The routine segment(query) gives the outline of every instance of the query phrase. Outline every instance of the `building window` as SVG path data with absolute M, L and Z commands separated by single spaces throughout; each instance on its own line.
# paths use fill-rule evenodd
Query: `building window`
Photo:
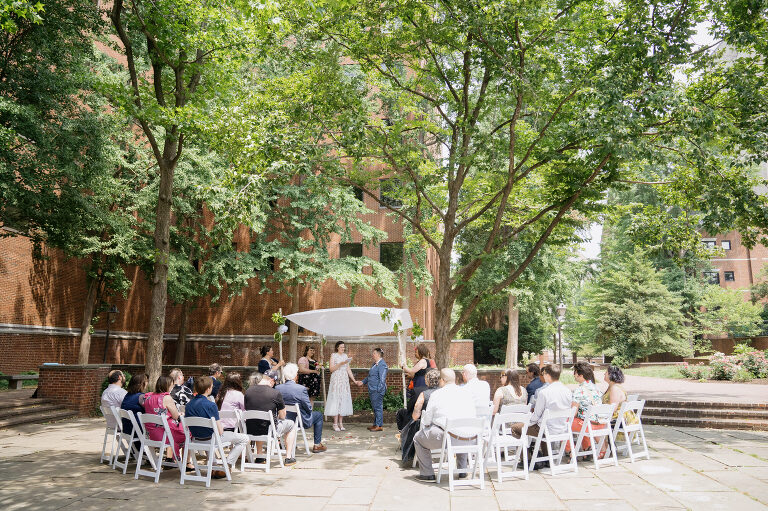
M 711 249 L 716 247 L 716 240 L 714 239 L 703 239 L 702 242 L 706 247 Z
M 349 257 L 362 257 L 362 243 L 340 243 L 340 258 Z
M 727 282 L 731 282 L 735 281 L 734 271 L 724 271 L 724 280 Z
M 709 284 L 720 284 L 719 272 L 715 270 L 711 271 L 707 271 L 703 272 L 704 276 L 707 280 Z
M 389 242 L 380 244 L 380 263 L 391 271 L 397 271 L 402 266 L 404 250 L 402 242 Z
M 397 191 L 401 184 L 399 180 L 395 179 L 380 179 L 380 207 L 398 208 L 402 207 L 402 201 L 396 197 Z
M 271 272 L 275 270 L 276 260 L 275 256 L 270 256 L 266 258 L 266 263 L 264 268 L 255 267 L 254 270 L 255 273 L 259 273 L 263 271 Z
M 364 202 L 364 194 L 362 189 L 358 187 L 354 186 L 352 188 L 355 198 L 361 202 Z
M 723 250 L 731 250 L 731 242 L 728 240 L 724 240 L 721 242 L 721 246 Z

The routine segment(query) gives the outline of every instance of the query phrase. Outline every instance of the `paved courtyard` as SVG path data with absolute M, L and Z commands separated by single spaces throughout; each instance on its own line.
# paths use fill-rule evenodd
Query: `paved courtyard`
M 384 434 L 373 435 L 360 425 L 351 425 L 348 431 L 327 438 L 328 452 L 307 457 L 299 455 L 297 465 L 270 472 L 234 473 L 233 483 L 215 480 L 209 490 L 200 483 L 179 484 L 177 471 L 166 471 L 158 484 L 124 475 L 98 463 L 103 431 L 101 419 L 83 419 L 40 426 L 28 426 L 0 432 L 0 509 L 48 510 L 53 509 L 95 510 L 114 509 L 247 509 L 287 511 L 340 510 L 515 510 L 620 509 L 768 510 L 768 433 L 646 427 L 653 459 L 634 462 L 621 461 L 619 466 L 594 471 L 591 464 L 580 463 L 579 473 L 554 477 L 533 473 L 529 481 L 488 481 L 485 490 L 465 487 L 450 493 L 446 484 L 423 483 L 415 480 L 416 470 L 400 468 L 393 427 L 387 427 Z

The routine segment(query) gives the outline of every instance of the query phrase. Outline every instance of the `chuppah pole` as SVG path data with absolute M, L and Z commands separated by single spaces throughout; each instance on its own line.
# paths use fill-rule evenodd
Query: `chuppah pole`
M 324 336 L 320 336 L 320 350 L 319 348 L 320 357 L 321 384 L 322 389 L 324 408 L 327 404 L 327 400 L 326 387 L 325 377 L 324 356 Z
M 398 345 L 398 353 L 399 363 L 401 367 L 401 379 L 403 398 L 403 407 L 407 408 L 406 386 L 405 373 L 403 369 L 406 365 L 406 361 L 405 348 L 404 343 L 402 337 L 402 333 L 399 328 L 397 331 Z

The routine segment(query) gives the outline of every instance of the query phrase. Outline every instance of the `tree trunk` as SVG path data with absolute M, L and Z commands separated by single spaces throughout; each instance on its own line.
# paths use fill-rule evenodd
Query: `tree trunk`
M 178 336 L 176 346 L 176 350 L 174 362 L 177 365 L 184 365 L 184 360 L 186 344 L 187 330 L 189 307 L 189 302 L 185 301 L 181 307 L 181 312 Z
M 91 333 L 90 329 L 97 298 L 99 285 L 100 285 L 99 279 L 91 279 L 89 285 L 83 312 L 81 327 L 80 342 L 77 365 L 86 365 L 89 361 L 89 357 L 91 341 Z
M 508 334 L 505 364 L 506 367 L 514 369 L 517 368 L 518 354 L 518 337 L 519 315 L 519 311 L 516 300 L 516 296 L 510 293 L 508 297 Z
M 296 363 L 298 359 L 298 326 L 295 322 L 291 321 L 289 329 L 289 340 L 288 361 L 291 362 Z M 297 284 L 293 287 L 292 308 L 292 313 L 296 313 L 300 312 L 300 294 L 301 288 L 299 284 Z
M 448 303 L 448 292 L 444 289 L 448 286 L 441 286 L 437 289 L 435 304 L 435 314 L 434 333 L 436 349 L 435 357 L 437 366 L 440 368 L 450 367 L 450 357 L 451 335 L 450 336 L 452 303 Z
M 167 301 L 167 290 L 168 264 L 170 245 L 169 240 L 169 232 L 171 217 L 174 166 L 164 162 L 160 164 L 161 179 L 156 214 L 156 223 L 154 237 L 155 259 L 153 271 L 151 295 L 151 309 L 145 361 L 146 371 L 149 377 L 149 386 L 153 391 L 155 382 L 162 372 L 163 339 Z

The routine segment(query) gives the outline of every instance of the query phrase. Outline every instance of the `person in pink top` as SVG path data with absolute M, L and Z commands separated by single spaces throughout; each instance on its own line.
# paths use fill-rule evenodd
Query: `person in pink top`
M 180 421 L 180 414 L 175 402 L 170 395 L 170 389 L 173 383 L 172 379 L 167 376 L 160 376 L 157 380 L 155 387 L 155 392 L 145 394 L 144 409 L 146 414 L 165 415 L 173 438 L 174 445 L 180 457 L 185 440 L 183 428 Z M 164 433 L 163 427 L 152 424 L 148 424 L 147 429 L 150 439 L 158 441 L 162 439 Z
M 240 373 L 232 372 L 227 375 L 216 397 L 216 404 L 220 411 L 227 411 L 238 410 L 245 411 L 244 400 L 244 390 Z M 234 431 L 236 424 L 236 419 L 222 419 L 220 421 L 222 426 L 225 431 Z

